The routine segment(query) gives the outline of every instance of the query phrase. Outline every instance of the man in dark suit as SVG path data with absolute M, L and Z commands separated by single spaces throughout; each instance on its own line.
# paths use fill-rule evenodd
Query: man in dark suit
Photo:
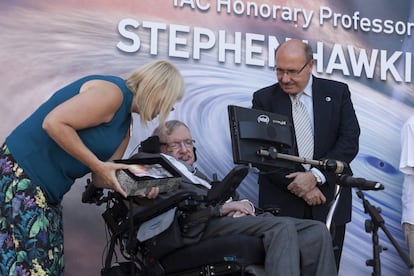
M 313 58 L 313 51 L 309 45 L 299 40 L 294 39 L 282 43 L 275 51 L 275 69 L 278 83 L 261 89 L 253 93 L 252 108 L 280 114 L 290 117 L 292 124 L 292 133 L 296 133 L 292 154 L 299 155 L 297 134 L 299 130 L 295 129 L 292 111 L 292 103 L 297 97 L 306 108 L 313 138 L 312 152 L 310 158 L 319 160 L 326 159 L 332 159 L 348 163 L 352 161 L 358 153 L 360 129 L 350 96 L 350 91 L 346 84 L 330 80 L 313 77 L 312 72 L 314 63 Z M 281 169 L 274 173 L 268 174 L 260 174 L 259 179 L 259 207 L 265 208 L 270 206 L 280 208 L 280 215 L 325 221 L 329 210 L 330 204 L 334 197 L 337 180 L 335 173 L 316 168 L 306 168 L 298 163 L 294 170 L 287 170 Z M 342 188 L 340 197 L 333 220 L 335 230 L 334 235 L 335 256 L 338 270 L 345 233 L 345 224 L 351 220 L 352 202 L 351 188 Z

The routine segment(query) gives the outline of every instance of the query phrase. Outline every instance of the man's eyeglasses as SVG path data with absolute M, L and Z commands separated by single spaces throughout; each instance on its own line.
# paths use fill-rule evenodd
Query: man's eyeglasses
M 300 74 L 310 62 L 312 60 L 308 60 L 300 69 L 296 70 L 286 70 L 279 68 L 275 67 L 274 69 L 276 72 L 277 76 L 284 76 L 285 74 L 291 77 L 294 76 L 296 76 Z
M 194 146 L 195 140 L 189 139 L 185 139 L 185 140 L 168 143 L 160 143 L 161 145 L 165 145 L 170 150 L 177 150 L 181 148 L 183 146 L 188 149 L 193 148 Z

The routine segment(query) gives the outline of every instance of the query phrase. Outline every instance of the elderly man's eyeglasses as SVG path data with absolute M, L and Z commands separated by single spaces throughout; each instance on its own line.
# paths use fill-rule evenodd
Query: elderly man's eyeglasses
M 188 149 L 190 149 L 194 147 L 195 140 L 189 139 L 184 139 L 186 140 L 172 142 L 170 143 L 160 143 L 161 145 L 165 145 L 170 150 L 176 150 L 181 149 L 182 145 L 183 146 Z
M 284 76 L 286 74 L 288 76 L 295 76 L 299 75 L 310 62 L 312 60 L 308 60 L 300 69 L 296 70 L 286 70 L 279 68 L 275 67 L 274 69 L 276 72 L 277 76 Z

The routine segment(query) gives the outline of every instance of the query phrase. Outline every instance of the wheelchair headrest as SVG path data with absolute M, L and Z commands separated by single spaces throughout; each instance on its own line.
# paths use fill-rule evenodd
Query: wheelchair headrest
M 232 196 L 237 188 L 243 180 L 247 175 L 249 171 L 249 167 L 245 165 L 237 165 L 225 176 L 221 182 L 217 184 L 212 186 L 207 195 L 206 201 L 212 204 L 222 203 L 226 201 L 230 197 Z
M 145 140 L 140 143 L 139 152 L 152 153 L 160 153 L 160 144 L 159 137 L 157 136 L 150 136 Z

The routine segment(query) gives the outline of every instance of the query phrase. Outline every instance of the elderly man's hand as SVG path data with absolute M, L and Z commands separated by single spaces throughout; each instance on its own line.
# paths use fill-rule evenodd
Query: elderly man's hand
M 159 187 L 152 187 L 151 190 L 144 196 L 147 197 L 149 199 L 153 199 L 157 197 L 159 193 Z
M 323 194 L 319 189 L 320 188 L 316 187 L 307 193 L 302 197 L 308 205 L 313 206 L 320 205 L 326 202 L 326 198 Z
M 287 187 L 288 190 L 294 194 L 299 197 L 303 197 L 303 196 L 314 188 L 315 188 L 317 184 L 315 176 L 310 172 L 296 172 L 286 175 L 286 178 L 292 179 L 292 181 Z
M 239 217 L 249 215 L 255 216 L 254 209 L 254 208 L 250 202 L 251 201 L 245 200 L 241 200 L 239 201 L 234 201 L 228 202 L 224 204 L 223 205 L 220 210 L 220 214 L 223 216 Z

